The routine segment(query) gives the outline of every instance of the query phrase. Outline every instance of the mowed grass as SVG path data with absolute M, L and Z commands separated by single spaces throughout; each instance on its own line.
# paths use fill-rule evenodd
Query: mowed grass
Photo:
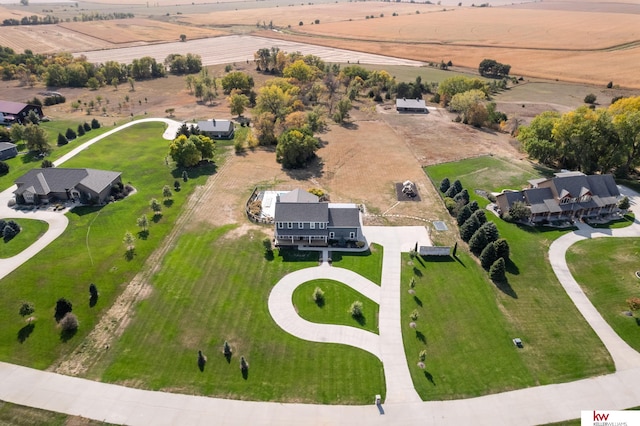
M 262 242 L 263 235 L 254 231 L 241 236 L 227 234 L 231 226 L 183 234 L 172 251 L 165 257 L 161 270 L 153 279 L 154 292 L 139 305 L 130 325 L 118 342 L 113 345 L 103 361 L 91 374 L 104 381 L 146 388 L 235 399 L 353 404 L 369 403 L 372 395 L 383 392 L 385 388 L 382 365 L 374 356 L 364 351 L 343 345 L 313 343 L 301 340 L 285 332 L 274 323 L 268 311 L 267 300 L 272 287 L 285 274 L 298 269 L 317 265 L 317 252 L 310 257 L 298 252 L 277 253 L 273 261 L 264 260 Z M 245 357 L 250 366 L 246 379 L 240 372 L 239 361 L 241 356 Z M 225 340 L 231 345 L 233 356 L 228 362 L 221 351 Z M 197 351 L 201 350 L 208 360 L 202 372 L 198 369 Z
M 121 201 L 103 206 L 77 208 L 68 214 L 69 225 L 64 234 L 19 268 L 0 281 L 0 321 L 4 325 L 0 329 L 0 360 L 44 369 L 75 348 L 95 325 L 103 312 L 111 306 L 117 296 L 142 266 L 149 255 L 170 230 L 186 198 L 196 185 L 205 181 L 206 175 L 182 183 L 182 191 L 173 193 L 173 206 L 163 209 L 163 217 L 156 223 L 150 220 L 149 235 L 135 241 L 135 255 L 132 260 L 127 260 L 122 240 L 126 231 L 139 234 L 135 219 L 143 214 L 151 215 L 149 201 L 153 196 L 162 199 L 162 188 L 164 184 L 172 185 L 174 180 L 171 169 L 164 163 L 169 143 L 161 138 L 165 126 L 161 123 L 148 123 L 134 126 L 100 142 L 69 161 L 68 167 L 87 167 L 123 171 L 123 182 L 131 182 L 138 192 Z M 53 316 L 55 303 L 61 296 L 73 302 L 73 313 L 77 315 L 80 325 L 77 334 L 68 340 L 63 340 Z M 28 326 L 18 314 L 21 301 L 29 301 L 35 305 L 33 328 Z M 96 306 L 89 306 L 89 283 L 95 283 L 100 293 Z
M 7 241 L 0 237 L 0 259 L 4 259 L 12 257 L 21 252 L 40 238 L 48 229 L 48 225 L 46 222 L 38 220 L 22 219 L 6 219 L 7 221 L 12 220 L 16 222 L 21 227 L 21 231 L 13 238 Z
M 344 325 L 363 329 L 378 334 L 378 304 L 343 283 L 327 279 L 317 279 L 302 284 L 294 291 L 292 299 L 298 313 L 301 317 L 311 322 L 318 323 Z M 349 312 L 350 305 L 356 301 L 360 301 L 363 305 L 363 316 L 355 319 Z M 322 303 L 316 303 L 313 299 L 313 293 L 317 286 L 324 292 L 324 298 Z
M 640 255 L 640 238 L 600 238 L 580 241 L 572 246 L 567 253 L 567 262 L 572 273 L 598 311 L 622 339 L 635 349 L 640 351 L 640 321 L 638 313 L 631 317 L 624 314 L 629 310 L 626 300 L 632 297 L 640 297 L 640 280 L 635 276 L 635 272 L 640 270 L 638 259 Z
M 405 264 L 403 268 L 403 288 L 407 289 L 414 266 L 424 275 L 417 280 L 416 295 L 425 306 L 416 308 L 417 302 L 403 291 L 402 302 L 406 352 L 416 387 L 424 399 L 449 399 L 474 396 L 524 387 L 564 382 L 614 371 L 613 363 L 606 349 L 579 313 L 557 280 L 548 262 L 548 249 L 551 242 L 567 231 L 521 227 L 507 223 L 487 212 L 487 217 L 497 225 L 501 236 L 509 241 L 512 262 L 508 266 L 508 284 L 499 287 L 490 282 L 487 273 L 480 267 L 476 258 L 469 255 L 465 244 L 460 242 L 458 250 L 460 262 L 426 262 L 425 266 Z M 481 157 L 426 168 L 431 180 L 438 183 L 446 176 L 452 181 L 459 178 L 462 184 L 482 206 L 489 202 L 475 193 L 475 189 L 493 191 L 508 187 L 518 187 L 532 177 L 540 177 L 532 170 L 492 157 Z M 408 315 L 414 308 L 424 313 L 418 323 L 418 330 L 424 334 L 426 344 L 415 337 L 415 331 L 408 328 Z M 429 354 L 426 365 L 429 377 L 416 367 L 418 352 L 425 348 Z M 516 350 L 511 339 L 517 337 L 524 341 L 524 349 Z
M 623 217 L 607 223 L 605 224 L 590 224 L 593 228 L 616 229 L 628 227 L 628 226 L 632 225 L 635 219 L 635 213 L 626 213 Z
M 370 249 L 364 252 L 347 252 L 331 251 L 332 265 L 351 270 L 363 276 L 376 284 L 381 285 L 382 261 L 384 250 L 381 245 L 374 243 L 370 245 Z

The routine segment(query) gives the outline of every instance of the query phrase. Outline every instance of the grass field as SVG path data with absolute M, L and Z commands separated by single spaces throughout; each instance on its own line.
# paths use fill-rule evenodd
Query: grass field
M 6 242 L 4 239 L 0 239 L 0 259 L 4 259 L 9 258 L 19 253 L 32 244 L 44 234 L 48 228 L 48 224 L 44 221 L 25 219 L 7 219 L 10 220 L 14 220 L 21 228 L 20 233 L 10 240 Z
M 571 246 L 567 253 L 567 262 L 572 273 L 598 311 L 612 327 L 620 337 L 636 350 L 640 351 L 640 320 L 636 314 L 633 318 L 624 314 L 629 308 L 626 302 L 627 298 L 640 296 L 640 280 L 635 276 L 635 272 L 640 269 L 637 261 L 640 254 L 640 239 L 634 238 L 602 238 L 581 241 Z
M 378 305 L 358 292 L 339 282 L 326 279 L 319 279 L 307 282 L 298 287 L 293 294 L 293 303 L 299 315 L 306 320 L 317 323 L 345 325 L 363 329 L 378 334 Z M 348 313 L 351 304 L 356 301 L 363 302 L 363 317 L 356 319 Z M 312 296 L 317 286 L 324 291 L 324 302 L 316 303 Z
M 379 285 L 381 284 L 382 265 L 383 247 L 377 244 L 373 243 L 368 251 L 364 252 L 347 252 L 331 251 L 332 265 L 351 270 L 363 276 L 373 282 Z
M 203 182 L 213 170 L 203 170 L 187 182 L 182 182 L 182 191 L 173 193 L 173 206 L 164 209 L 162 218 L 156 223 L 152 221 L 147 235 L 136 240 L 135 256 L 130 261 L 126 259 L 122 239 L 127 230 L 137 235 L 136 218 L 143 214 L 150 215 L 149 201 L 153 196 L 162 199 L 162 185 L 174 183 L 173 169 L 166 166 L 164 160 L 169 142 L 162 140 L 163 124 L 151 123 L 132 127 L 91 147 L 68 162 L 68 167 L 91 167 L 101 169 L 123 171 L 123 182 L 131 182 L 138 192 L 124 200 L 101 207 L 79 207 L 68 213 L 69 225 L 64 234 L 23 265 L 0 282 L 0 320 L 4 325 L 0 330 L 0 359 L 37 368 L 47 368 L 60 357 L 70 352 L 94 326 L 104 310 L 109 307 L 126 284 L 139 270 L 147 257 L 169 231 L 184 201 L 196 185 Z M 62 339 L 53 316 L 55 301 L 63 296 L 73 302 L 73 311 L 80 320 L 79 331 L 70 340 Z M 17 313 L 22 300 L 33 302 L 36 310 L 33 327 L 26 325 Z M 100 296 L 95 306 L 90 306 L 88 287 L 93 282 L 98 288 Z
M 508 267 L 508 285 L 497 287 L 489 281 L 486 273 L 461 245 L 458 250 L 460 262 L 425 262 L 425 266 L 407 264 L 408 258 L 404 258 L 403 283 L 408 282 L 415 266 L 424 275 L 418 279 L 416 294 L 423 306 L 418 308 L 413 298 L 403 292 L 402 303 L 406 352 L 416 388 L 424 399 L 451 399 L 498 392 L 516 388 L 569 381 L 613 371 L 614 367 L 608 353 L 593 331 L 584 321 L 556 279 L 547 260 L 548 247 L 563 231 L 519 227 L 502 221 L 487 211 L 488 219 L 495 222 L 501 234 L 510 243 L 512 263 Z M 535 170 L 493 157 L 481 157 L 454 163 L 449 163 L 426 168 L 427 172 L 433 181 L 438 182 L 445 176 L 452 180 L 459 178 L 474 200 L 483 201 L 473 189 L 493 191 L 503 188 L 520 187 L 527 178 L 540 176 Z M 408 328 L 407 314 L 417 308 L 426 320 L 419 320 L 417 330 L 423 333 L 426 343 L 416 338 L 415 331 Z M 426 374 L 416 367 L 418 352 L 425 347 L 428 352 Z M 520 337 L 526 347 L 517 351 L 510 339 Z
M 253 231 L 241 236 L 231 232 L 232 226 L 182 234 L 175 247 L 164 260 L 161 271 L 154 278 L 154 291 L 139 307 L 129 327 L 90 376 L 106 381 L 151 389 L 238 399 L 325 403 L 360 404 L 370 402 L 371 395 L 385 388 L 382 365 L 374 356 L 358 349 L 342 345 L 312 343 L 300 340 L 282 331 L 273 321 L 268 313 L 267 300 L 272 286 L 285 274 L 298 269 L 317 265 L 317 253 L 307 255 L 295 251 L 278 253 L 272 261 L 265 260 L 262 245 L 263 234 Z M 240 356 L 245 356 L 250 365 L 248 377 L 243 379 L 239 366 Z M 197 351 L 201 350 L 209 359 L 203 371 L 198 370 Z M 225 339 L 232 346 L 233 356 L 228 362 L 221 352 Z

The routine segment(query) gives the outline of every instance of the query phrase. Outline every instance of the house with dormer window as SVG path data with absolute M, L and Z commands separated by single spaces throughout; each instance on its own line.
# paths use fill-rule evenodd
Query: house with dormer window
M 310 246 L 347 245 L 363 240 L 361 216 L 358 205 L 350 203 L 336 203 L 320 202 L 318 196 L 302 190 L 298 189 L 279 195 L 276 199 L 274 220 L 275 226 L 275 246 Z
M 518 201 L 523 203 L 529 207 L 530 213 L 529 221 L 533 223 L 544 223 L 548 222 L 603 218 L 617 212 L 617 204 L 620 194 L 614 179 L 612 175 L 586 175 L 580 172 L 573 172 L 565 171 L 555 174 L 553 178 L 542 178 L 529 181 L 530 187 L 521 191 L 506 191 L 496 196 L 496 202 L 501 212 L 508 212 L 513 203 Z

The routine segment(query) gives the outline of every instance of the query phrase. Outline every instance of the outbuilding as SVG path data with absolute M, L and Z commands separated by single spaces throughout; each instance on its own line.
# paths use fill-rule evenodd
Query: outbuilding
M 0 142 L 0 160 L 4 160 L 12 158 L 18 156 L 17 145 L 14 144 L 9 142 Z
M 399 112 L 422 113 L 427 113 L 427 109 L 425 101 L 422 99 L 411 99 L 404 98 L 400 99 L 396 99 L 396 110 Z

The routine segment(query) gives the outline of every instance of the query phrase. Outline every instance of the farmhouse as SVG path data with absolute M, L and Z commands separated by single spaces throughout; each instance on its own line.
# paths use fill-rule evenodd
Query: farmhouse
M 396 110 L 399 112 L 405 112 L 426 113 L 427 111 L 426 102 L 422 99 L 409 99 L 404 98 L 400 99 L 396 99 Z
M 0 100 L 0 123 L 24 123 L 26 118 L 31 111 L 35 111 L 39 118 L 43 118 L 43 112 L 41 106 Z
M 306 246 L 351 245 L 363 240 L 360 210 L 356 204 L 348 203 L 335 203 L 319 202 L 319 197 L 299 189 L 281 195 L 276 198 L 274 221 L 276 246 Z
M 17 145 L 7 142 L 0 142 L 0 160 L 4 160 L 18 156 Z
M 208 136 L 213 139 L 233 139 L 234 135 L 234 123 L 229 120 L 222 120 L 210 119 L 212 120 L 198 121 L 198 127 L 202 135 Z
M 556 173 L 554 178 L 536 179 L 529 181 L 530 187 L 521 191 L 504 191 L 496 197 L 496 202 L 502 212 L 508 212 L 512 205 L 518 201 L 523 203 L 530 208 L 529 221 L 533 223 L 544 223 L 556 221 L 567 221 L 593 218 L 605 218 L 617 211 L 617 202 L 620 194 L 612 175 L 586 175 L 580 172 L 566 172 Z
M 102 204 L 106 202 L 111 193 L 111 188 L 117 183 L 121 183 L 121 172 L 88 169 L 55 168 L 46 168 L 42 169 L 33 169 L 14 181 L 18 187 L 14 192 L 17 204 L 37 204 L 71 200 Z

